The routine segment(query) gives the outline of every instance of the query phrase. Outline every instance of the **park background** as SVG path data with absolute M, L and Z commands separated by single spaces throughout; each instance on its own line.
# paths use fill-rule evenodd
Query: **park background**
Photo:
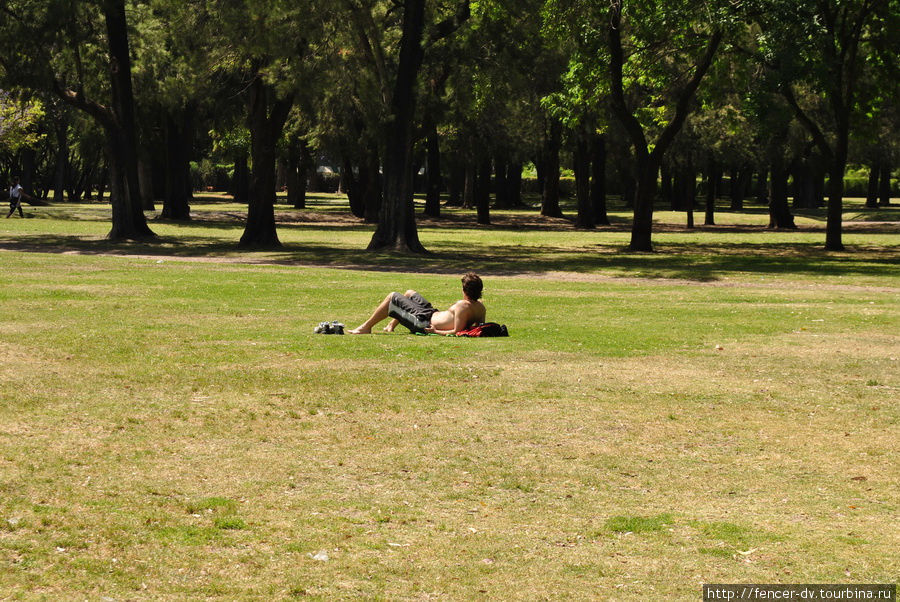
M 0 230 L 0 593 L 16 598 L 509 598 L 699 599 L 702 583 L 894 583 L 896 556 L 900 237 L 897 198 L 897 2 L 891 0 L 595 3 L 570 0 L 339 2 L 100 0 L 76 3 L 17 0 L 0 4 L 0 176 L 20 176 L 29 198 Z M 510 326 L 507 339 L 465 339 L 392 334 L 355 337 L 313 335 L 320 320 L 360 323 L 387 291 L 415 288 L 442 306 L 459 298 L 459 276 L 470 269 L 483 275 L 488 318 Z

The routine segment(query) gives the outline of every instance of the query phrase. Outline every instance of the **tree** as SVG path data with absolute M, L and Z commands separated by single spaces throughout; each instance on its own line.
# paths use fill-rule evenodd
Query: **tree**
M 675 38 L 690 38 L 695 28 L 702 30 L 702 26 L 691 20 L 685 20 L 684 6 L 678 3 L 654 2 L 626 5 L 625 0 L 612 0 L 608 13 L 608 46 L 610 57 L 609 69 L 611 109 L 628 134 L 635 154 L 636 170 L 636 185 L 632 231 L 629 249 L 633 251 L 653 251 L 651 240 L 653 205 L 657 184 L 657 176 L 663 156 L 680 130 L 690 110 L 690 104 L 722 41 L 723 31 L 716 27 L 701 36 L 703 46 L 698 58 L 693 61 L 692 72 L 670 95 L 674 99 L 670 118 L 651 146 L 645 128 L 626 98 L 626 67 L 635 62 L 637 52 L 626 56 L 623 44 L 623 32 L 638 39 L 633 44 L 651 48 L 657 44 L 664 25 L 660 20 L 679 23 Z M 623 19 L 623 10 L 630 5 L 633 11 L 630 19 Z
M 19 84 L 34 90 L 53 91 L 65 102 L 89 115 L 103 127 L 112 187 L 112 227 L 108 237 L 114 240 L 149 238 L 155 236 L 146 223 L 140 200 L 137 161 L 137 141 L 128 26 L 124 0 L 95 0 L 91 2 L 75 3 L 56 1 L 47 3 L 5 2 L 0 13 L 0 36 L 5 47 L 3 53 L 4 79 L 17 79 Z M 93 24 L 99 20 L 106 25 L 102 31 L 94 29 Z
M 799 121 L 809 132 L 830 167 L 825 249 L 833 251 L 843 250 L 842 235 L 844 175 L 848 158 L 850 134 L 856 103 L 857 88 L 861 67 L 861 43 L 877 11 L 886 0 L 763 0 L 756 15 L 763 33 L 759 40 L 762 54 L 781 79 L 781 92 Z M 813 106 L 803 102 L 805 95 L 817 102 L 819 93 L 824 96 L 826 112 L 818 114 Z M 812 94 L 801 94 L 807 88 Z
M 304 78 L 314 67 L 321 41 L 327 44 L 327 36 L 320 35 L 328 23 L 329 8 L 315 2 L 291 2 L 287 0 L 245 0 L 220 6 L 214 15 L 218 20 L 218 34 L 215 40 L 219 69 L 233 73 L 241 83 L 240 90 L 246 103 L 246 126 L 250 133 L 250 154 L 252 168 L 249 185 L 248 214 L 245 229 L 239 245 L 248 248 L 267 248 L 280 246 L 275 223 L 274 204 L 275 198 L 277 145 L 297 95 L 302 88 Z
M 386 58 L 388 54 L 381 44 L 382 38 L 377 34 L 372 17 L 373 4 L 357 4 L 352 0 L 346 0 L 345 5 L 351 21 L 356 26 L 360 44 L 371 58 L 371 64 L 377 75 L 387 116 L 383 131 L 383 199 L 378 225 L 368 246 L 369 250 L 394 250 L 424 254 L 425 249 L 419 240 L 415 220 L 413 197 L 413 146 L 416 135 L 415 128 L 418 93 L 418 76 L 423 63 L 426 49 L 454 33 L 470 16 L 468 0 L 462 0 L 446 18 L 438 21 L 440 10 L 424 0 L 404 0 L 397 6 L 403 10 L 399 23 L 400 37 L 396 50 L 396 69 L 390 74 Z

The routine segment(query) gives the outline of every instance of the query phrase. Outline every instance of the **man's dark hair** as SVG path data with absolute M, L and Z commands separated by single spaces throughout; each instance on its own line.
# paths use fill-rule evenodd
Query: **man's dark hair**
M 462 278 L 462 287 L 465 295 L 475 302 L 481 297 L 483 289 L 483 284 L 481 279 L 475 272 L 467 272 Z

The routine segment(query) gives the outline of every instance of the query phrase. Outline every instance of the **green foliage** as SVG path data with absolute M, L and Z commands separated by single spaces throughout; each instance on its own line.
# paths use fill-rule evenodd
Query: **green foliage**
M 36 99 L 21 99 L 6 91 L 0 90 L 0 149 L 14 154 L 23 148 L 32 148 L 39 144 L 44 138 L 44 134 L 38 130 L 39 124 L 45 114 L 43 103 Z

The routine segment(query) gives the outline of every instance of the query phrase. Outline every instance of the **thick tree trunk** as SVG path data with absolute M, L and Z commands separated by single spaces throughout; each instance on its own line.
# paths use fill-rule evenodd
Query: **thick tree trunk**
M 780 162 L 774 162 L 771 167 L 768 196 L 769 200 L 769 213 L 770 219 L 768 227 L 780 229 L 797 229 L 788 204 L 788 175 L 787 170 L 783 168 Z
M 826 211 L 827 215 L 826 228 L 826 240 L 825 249 L 831 251 L 844 251 L 842 239 L 844 175 L 846 168 L 849 140 L 848 142 L 849 131 L 847 127 L 839 125 L 837 139 L 830 169 L 829 190 L 829 197 Z
M 635 182 L 633 220 L 631 239 L 628 250 L 640 252 L 653 252 L 653 247 L 651 238 L 654 200 L 656 195 L 658 166 L 650 162 L 648 158 L 639 159 L 637 167 L 638 176 Z
M 125 0 L 107 0 L 103 5 L 110 56 L 110 76 L 112 96 L 112 107 L 115 123 L 113 136 L 118 139 L 113 142 L 117 156 L 110 161 L 115 161 L 122 187 L 119 202 L 130 206 L 118 212 L 120 219 L 119 223 L 114 223 L 109 235 L 110 239 L 135 239 L 155 236 L 147 224 L 142 208 L 138 172 L 137 149 L 137 134 L 134 111 L 131 64 L 125 6 Z
M 559 202 L 560 164 L 560 153 L 562 130 L 561 124 L 554 119 L 550 126 L 549 136 L 545 142 L 542 153 L 543 173 L 543 179 L 541 215 L 549 217 L 563 217 Z
M 252 169 L 249 194 L 247 223 L 239 244 L 243 248 L 276 248 L 281 246 L 276 230 L 274 209 L 276 174 L 276 145 L 293 102 L 293 98 L 280 99 L 275 97 L 274 89 L 263 82 L 262 77 L 258 75 L 250 86 L 248 121 L 251 137 Z
M 110 200 L 112 212 L 111 229 L 107 237 L 111 240 L 131 240 L 143 238 L 136 230 L 135 224 L 140 221 L 134 213 L 140 213 L 140 218 L 144 218 L 140 204 L 130 202 L 129 197 L 130 190 L 128 184 L 126 174 L 127 168 L 124 164 L 124 152 L 122 148 L 124 142 L 116 132 L 107 132 L 107 153 L 109 168 Z M 99 195 L 102 201 L 102 189 Z
M 193 138 L 193 110 L 189 106 L 178 113 L 170 113 L 166 115 L 165 134 L 165 190 L 161 217 L 173 220 L 190 220 L 190 203 L 192 199 L 192 185 L 190 179 L 190 150 Z
M 384 166 L 384 197 L 378 226 L 368 246 L 369 250 L 392 250 L 425 254 L 426 250 L 420 242 L 415 221 L 412 166 L 413 126 L 416 102 L 416 83 L 423 56 L 422 41 L 424 29 L 425 0 L 403 0 L 403 22 L 397 73 L 390 106 L 391 119 L 387 129 Z
M 426 171 L 427 178 L 426 183 L 426 196 L 424 212 L 428 216 L 436 218 L 440 216 L 440 196 L 442 188 L 441 161 L 441 157 L 439 136 L 436 125 L 433 121 L 429 121 L 428 126 L 428 133 L 426 143 L 427 162 Z
M 606 174 L 606 163 L 607 159 L 606 144 L 606 136 L 597 134 L 592 137 L 590 145 L 590 161 L 591 169 L 590 200 L 594 215 L 595 223 L 601 225 L 609 225 L 607 209 Z
M 577 211 L 575 226 L 579 228 L 590 229 L 595 227 L 594 209 L 592 205 L 590 181 L 591 171 L 591 159 L 589 145 L 588 134 L 580 132 L 576 135 L 576 143 L 573 155 L 573 163 L 576 187 L 576 199 Z

